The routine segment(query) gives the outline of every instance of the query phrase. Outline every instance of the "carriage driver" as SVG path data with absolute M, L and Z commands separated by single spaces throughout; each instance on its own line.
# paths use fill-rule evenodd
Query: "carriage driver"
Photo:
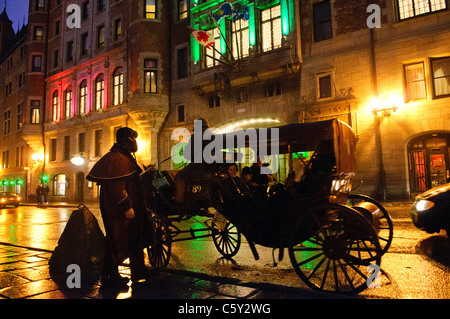
M 183 154 L 184 158 L 191 162 L 191 163 L 177 173 L 174 181 L 175 191 L 175 200 L 177 204 L 181 205 L 185 203 L 186 194 L 188 181 L 194 177 L 203 178 L 206 180 L 213 180 L 213 175 L 221 164 L 219 163 L 207 163 L 203 156 L 203 151 L 205 147 L 210 141 L 203 138 L 205 132 L 210 128 L 209 123 L 206 119 L 200 118 L 198 120 L 194 121 L 194 132 L 185 148 Z M 201 124 L 201 132 L 197 131 L 196 128 L 198 124 Z M 196 151 L 200 156 L 200 158 L 195 156 Z

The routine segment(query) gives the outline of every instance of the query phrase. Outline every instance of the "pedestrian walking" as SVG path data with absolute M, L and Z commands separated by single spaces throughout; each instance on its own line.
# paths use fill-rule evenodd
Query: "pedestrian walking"
M 38 205 L 39 205 L 43 203 L 42 194 L 42 184 L 37 184 L 36 188 L 37 204 Z

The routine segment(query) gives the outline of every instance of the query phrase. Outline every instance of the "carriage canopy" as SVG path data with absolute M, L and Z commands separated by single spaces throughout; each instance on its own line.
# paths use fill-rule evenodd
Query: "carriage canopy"
M 239 144 L 239 140 L 245 134 L 245 147 L 250 147 L 254 149 L 257 154 L 269 155 L 284 154 L 306 151 L 317 151 L 321 152 L 334 153 L 336 161 L 336 173 L 356 173 L 356 137 L 351 127 L 342 121 L 335 119 L 323 121 L 306 123 L 297 123 L 271 128 L 261 128 L 250 131 L 250 129 L 223 134 L 224 142 L 226 146 L 226 141 L 235 140 L 235 145 L 244 146 Z M 322 147 L 328 144 L 328 149 Z

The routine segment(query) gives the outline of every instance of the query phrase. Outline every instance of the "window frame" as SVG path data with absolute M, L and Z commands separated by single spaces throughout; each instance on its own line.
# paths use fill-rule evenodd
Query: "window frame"
M 420 13 L 416 14 L 415 1 L 417 0 L 395 0 L 395 2 L 397 18 L 399 22 L 408 20 L 413 19 L 419 17 L 428 15 L 449 10 L 449 0 L 444 0 L 445 8 L 437 10 L 432 11 L 433 4 L 431 2 L 437 1 L 435 0 L 425 0 L 428 4 L 428 12 Z M 403 3 L 409 1 L 410 1 L 413 15 L 411 16 L 406 17 L 402 18 L 401 15 L 401 8 L 404 7 L 400 2 L 402 2 Z
M 159 60 L 154 58 L 147 58 L 149 59 L 144 59 L 144 71 L 143 69 L 144 75 L 143 83 L 144 87 L 144 93 L 155 94 L 157 94 L 159 86 L 158 85 L 158 70 Z M 147 65 L 148 61 L 153 61 L 155 62 L 155 66 L 153 66 Z M 149 90 L 147 90 L 147 86 L 148 80 L 150 81 L 148 85 L 149 86 Z M 151 74 L 149 78 L 148 79 L 147 74 Z M 152 81 L 152 78 L 154 78 L 154 81 Z
M 450 57 L 443 57 L 439 58 L 434 58 L 430 59 L 431 77 L 432 85 L 433 93 L 432 91 L 433 97 L 433 99 L 438 99 L 443 98 L 450 97 L 450 87 L 449 89 L 449 93 L 447 94 L 441 94 L 437 95 L 436 92 L 436 79 L 434 69 L 434 62 L 447 60 L 449 64 L 450 65 Z M 448 84 L 449 88 L 450 86 L 450 74 L 446 75 L 444 73 L 443 78 L 447 78 Z M 449 65 L 449 68 L 450 70 L 450 66 Z
M 427 99 L 428 98 L 427 85 L 427 78 L 425 70 L 425 65 L 424 61 L 418 61 L 420 62 L 416 62 L 405 64 L 403 66 L 403 75 L 404 83 L 405 101 L 406 103 L 421 100 Z M 424 96 L 420 97 L 415 97 L 411 98 L 411 93 L 409 89 L 409 84 L 415 82 L 420 82 L 416 80 L 408 81 L 407 76 L 407 72 L 406 68 L 409 66 L 413 66 L 414 65 L 422 65 L 423 79 L 420 81 L 423 82 L 423 90 Z

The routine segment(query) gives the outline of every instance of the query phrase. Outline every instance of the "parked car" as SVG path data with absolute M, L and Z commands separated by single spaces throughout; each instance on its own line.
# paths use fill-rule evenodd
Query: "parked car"
M 21 197 L 16 194 L 11 192 L 0 192 L 0 207 L 4 207 L 8 205 L 11 205 L 17 207 L 19 206 L 20 198 Z
M 410 214 L 412 221 L 416 227 L 430 233 L 440 232 L 441 229 L 446 230 L 447 235 L 450 239 L 450 183 L 449 183 L 431 189 L 419 195 L 415 198 L 415 202 L 410 212 Z

